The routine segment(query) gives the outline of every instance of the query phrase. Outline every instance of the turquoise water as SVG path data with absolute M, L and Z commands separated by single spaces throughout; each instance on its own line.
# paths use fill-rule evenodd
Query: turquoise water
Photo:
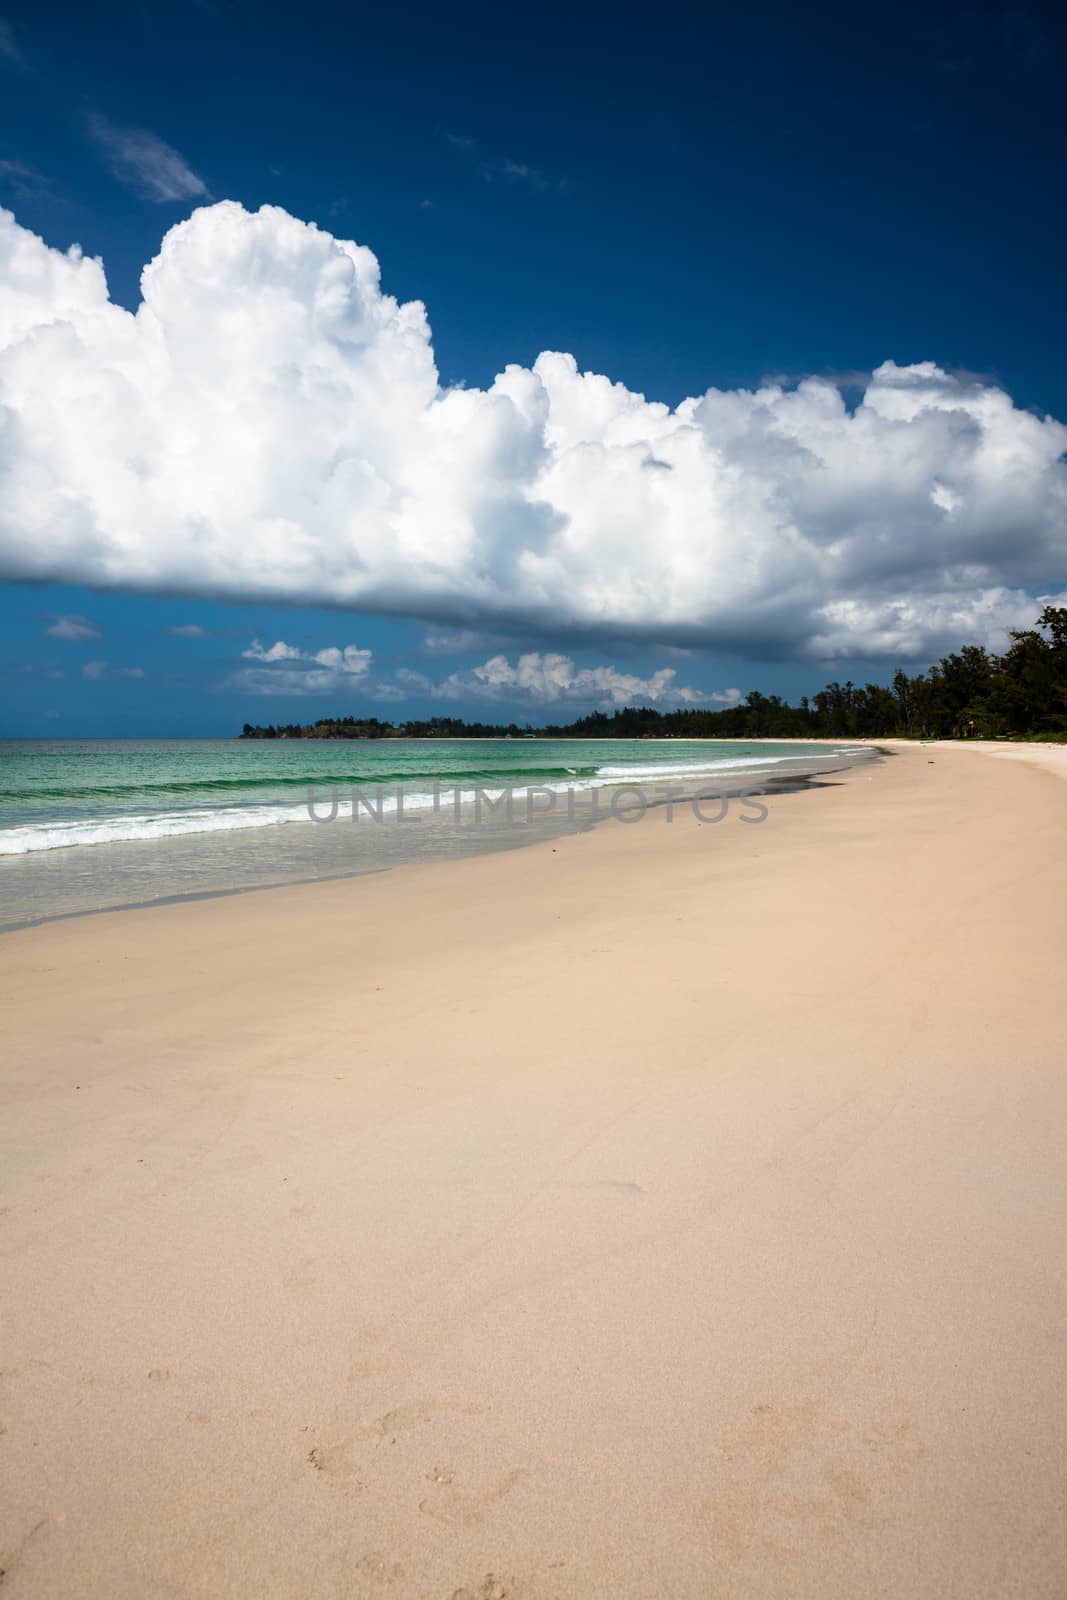
M 857 755 L 834 746 L 682 741 L 498 740 L 415 741 L 0 741 L 0 926 L 107 906 L 371 870 L 405 860 L 510 846 L 543 832 L 591 825 L 604 791 L 639 784 L 651 804 L 671 790 L 686 792 L 834 770 Z M 477 795 L 512 795 L 512 816 L 483 812 Z M 309 796 L 318 816 L 329 816 L 334 795 L 343 826 L 316 825 L 309 815 Z M 363 796 L 358 828 L 351 822 L 353 789 Z M 423 828 L 384 826 L 390 819 Z

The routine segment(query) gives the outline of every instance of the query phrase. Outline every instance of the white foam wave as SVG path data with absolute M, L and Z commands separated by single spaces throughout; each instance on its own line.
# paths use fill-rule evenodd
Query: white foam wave
M 633 781 L 652 781 L 669 778 L 709 776 L 721 771 L 734 770 L 743 770 L 797 760 L 812 760 L 811 755 L 794 756 L 726 758 L 718 760 L 673 764 L 664 763 L 644 765 L 607 765 L 597 769 L 597 779 L 609 778 L 614 781 L 624 778 Z
M 0 856 L 63 848 L 262 827 L 291 822 L 308 822 L 306 806 L 261 806 L 140 815 L 118 816 L 84 820 L 24 825 L 0 831 Z

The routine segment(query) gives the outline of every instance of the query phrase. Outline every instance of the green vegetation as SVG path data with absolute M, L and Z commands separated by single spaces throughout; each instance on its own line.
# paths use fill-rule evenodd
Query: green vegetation
M 549 725 L 535 731 L 541 737 L 610 738 L 659 737 L 782 738 L 919 737 L 1026 737 L 1047 740 L 1067 740 L 1067 608 L 1046 607 L 1033 629 L 1012 632 L 1008 651 L 997 657 L 980 646 L 965 646 L 913 678 L 898 669 L 890 687 L 833 683 L 795 706 L 753 690 L 736 706 L 721 710 L 683 709 L 668 712 L 642 707 L 626 707 L 609 714 L 599 710 L 565 725 Z M 242 739 L 304 738 L 335 739 L 519 737 L 532 731 L 514 724 L 470 723 L 451 717 L 391 724 L 371 718 L 320 719 L 311 725 L 257 726 L 245 723 Z

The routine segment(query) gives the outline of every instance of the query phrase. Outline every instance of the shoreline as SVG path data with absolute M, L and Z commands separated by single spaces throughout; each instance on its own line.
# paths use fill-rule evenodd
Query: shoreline
M 0 938 L 31 928 L 115 912 L 273 892 L 280 889 L 351 880 L 415 864 L 410 857 L 396 860 L 368 861 L 339 871 L 327 870 L 262 882 L 210 885 L 198 889 L 100 905 L 53 911 L 0 925 Z M 1067 746 L 1019 740 L 1009 741 L 916 740 L 892 737 L 826 742 L 827 750 L 867 750 L 880 760 L 901 750 L 937 749 L 968 752 L 1024 762 L 1058 776 L 1067 777 Z M 487 835 L 480 848 L 455 851 L 455 859 L 469 860 L 496 850 L 524 849 L 547 838 L 589 831 L 613 819 L 603 815 L 568 826 L 554 813 L 555 830 L 545 818 L 540 833 L 534 836 L 517 835 L 504 843 Z M 799 775 L 754 774 L 745 791 L 758 796 L 799 792 L 820 787 L 820 780 L 849 768 L 827 769 Z M 714 739 L 681 739 L 670 742 L 735 745 L 738 741 Z M 780 745 L 810 745 L 810 740 L 785 738 L 765 742 Z M 647 807 L 650 811 L 667 804 L 665 799 L 651 799 Z M 609 794 L 611 786 L 605 784 L 588 793 Z M 717 792 L 725 792 L 726 779 L 717 786 Z M 463 838 L 478 838 L 467 828 Z M 85 847 L 108 850 L 111 845 Z
M 606 827 L 492 855 L 398 867 L 386 875 L 46 924 L 0 942 L 7 1053 L 1 1076 L 7 1278 L 0 1553 L 13 1600 L 238 1596 L 310 1600 L 637 1600 L 667 1592 L 684 1600 L 1027 1599 L 1056 1592 L 1067 1557 L 1059 1490 L 1067 1463 L 1062 1046 L 1058 998 L 1067 938 L 1066 789 L 1027 763 L 909 742 L 894 757 L 772 804 L 766 825 Z
M 482 821 L 467 801 L 461 817 L 449 818 L 453 806 L 446 799 L 442 837 L 452 843 L 439 854 L 457 859 L 475 859 L 482 854 L 516 849 L 574 833 L 590 832 L 615 818 L 615 798 L 627 790 L 640 790 L 642 812 L 654 813 L 666 806 L 722 796 L 730 799 L 796 792 L 849 769 L 854 760 L 829 765 L 837 753 L 862 747 L 826 744 L 823 754 L 811 756 L 802 771 L 726 770 L 659 779 L 647 776 L 635 784 L 618 777 L 558 791 L 549 810 L 499 825 L 491 817 Z M 0 923 L 0 938 L 23 929 L 115 911 L 265 892 L 284 887 L 356 879 L 419 861 L 418 848 L 413 853 L 371 855 L 339 869 L 337 860 L 324 854 L 318 871 L 308 870 L 282 876 L 263 882 L 208 882 L 195 889 L 171 891 L 145 897 L 53 910 Z M 0 887 L 21 875 L 48 872 L 59 878 L 64 861 L 72 870 L 84 851 L 90 851 L 89 865 L 102 875 L 109 864 L 114 870 L 138 854 L 158 854 L 160 866 L 174 866 L 180 853 L 206 853 L 213 845 L 234 843 L 209 832 L 149 839 L 111 841 L 0 857 Z M 275 823 L 245 830 L 241 843 L 248 852 L 277 837 Z M 555 801 L 566 797 L 580 801 L 575 809 L 557 807 Z M 498 787 L 488 778 L 478 792 L 491 793 Z M 364 836 L 374 837 L 371 819 L 364 817 Z M 415 848 L 426 840 L 408 835 L 406 843 Z M 424 812 L 421 819 L 440 829 L 442 825 Z M 507 791 L 523 796 L 525 787 L 512 784 Z M 390 829 L 407 818 L 386 817 Z M 344 828 L 349 820 L 341 814 L 333 820 Z M 804 746 L 810 750 L 808 741 L 779 741 Z M 401 840 L 390 833 L 387 840 L 397 846 Z M 670 799 L 660 791 L 673 784 Z M 878 758 L 878 746 L 865 747 Z

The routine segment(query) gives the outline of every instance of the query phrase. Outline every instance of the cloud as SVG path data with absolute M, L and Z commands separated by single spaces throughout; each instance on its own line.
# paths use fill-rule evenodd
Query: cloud
M 173 636 L 182 638 L 201 639 L 209 637 L 208 630 L 197 624 L 170 625 L 166 631 Z
M 59 680 L 64 679 L 66 675 L 64 670 L 56 667 L 34 663 L 23 663 L 17 669 L 21 674 L 30 675 L 40 675 L 49 680 Z M 8 671 L 16 669 L 7 668 Z
M 8 186 L 18 198 L 53 198 L 53 181 L 31 166 L 18 160 L 4 159 L 0 161 L 0 182 Z
M 464 628 L 449 629 L 429 630 L 423 637 L 421 648 L 424 653 L 431 655 L 453 655 L 473 653 L 483 648 L 496 648 L 503 641 L 491 632 L 482 629 Z
M 92 683 L 107 680 L 135 680 L 144 679 L 145 673 L 141 667 L 111 667 L 108 662 L 101 660 L 90 660 L 81 667 L 81 676 Z
M 487 390 L 440 387 L 425 310 L 382 293 L 374 254 L 269 206 L 253 214 L 230 202 L 202 208 L 170 230 L 142 278 L 143 303 L 135 316 L 110 302 L 101 263 L 51 249 L 0 212 L 0 577 L 162 593 L 321 605 L 418 618 L 435 630 L 521 631 L 562 644 L 598 640 L 735 651 L 751 657 L 917 659 L 970 638 L 997 643 L 1067 577 L 1067 427 L 1021 409 L 994 383 L 950 374 L 932 362 L 880 365 L 855 396 L 820 378 L 747 390 L 708 390 L 672 409 L 548 351 L 529 368 L 509 365 Z
M 11 24 L 4 19 L 0 19 L 0 59 L 5 61 L 17 67 L 24 67 L 25 59 L 19 47 Z
M 568 193 L 571 187 L 569 179 L 551 177 L 530 164 L 485 152 L 478 140 L 469 135 L 445 130 L 444 139 L 477 165 L 477 169 L 486 181 L 502 178 L 527 185 L 535 190 Z
M 517 703 L 527 701 L 545 706 L 561 702 L 592 706 L 620 706 L 638 703 L 681 705 L 734 705 L 743 698 L 737 688 L 711 694 L 677 684 L 675 668 L 661 668 L 647 678 L 619 671 L 613 664 L 579 669 L 570 657 L 557 653 L 532 652 L 519 656 L 514 666 L 505 655 L 498 655 L 471 669 L 453 673 L 441 682 L 430 686 L 433 698 L 457 700 L 490 700 Z
M 554 191 L 566 194 L 571 188 L 570 179 L 550 177 L 537 168 L 528 164 L 505 158 L 500 160 L 490 160 L 483 163 L 483 174 L 488 178 L 499 176 L 526 184 L 539 191 Z
M 102 636 L 100 630 L 85 618 L 75 614 L 53 614 L 51 622 L 44 632 L 46 637 L 69 641 L 99 640 Z
M 494 656 L 481 665 L 451 674 L 439 682 L 413 669 L 401 667 L 390 676 L 373 672 L 373 652 L 353 646 L 329 647 L 311 654 L 280 640 L 267 649 L 257 639 L 241 655 L 256 665 L 240 669 L 226 681 L 225 687 L 264 696 L 328 695 L 355 689 L 361 700 L 400 700 L 415 697 L 464 702 L 481 701 L 548 706 L 558 703 L 607 707 L 638 703 L 674 705 L 734 705 L 743 698 L 737 688 L 711 694 L 677 684 L 675 669 L 661 669 L 647 678 L 621 672 L 612 665 L 578 669 L 572 659 L 562 654 L 533 652 L 521 655 L 513 666 L 505 655 Z
M 257 664 L 252 667 L 241 669 L 228 680 L 228 685 L 256 695 L 318 695 L 335 693 L 364 682 L 368 676 L 373 656 L 371 651 L 354 646 L 330 647 L 309 654 L 280 640 L 267 649 L 256 639 L 243 653 L 242 657 Z
M 115 176 L 154 202 L 169 202 L 208 197 L 208 187 L 176 150 L 152 132 L 144 129 L 120 127 L 93 113 L 88 119 L 89 132 L 107 157 Z

